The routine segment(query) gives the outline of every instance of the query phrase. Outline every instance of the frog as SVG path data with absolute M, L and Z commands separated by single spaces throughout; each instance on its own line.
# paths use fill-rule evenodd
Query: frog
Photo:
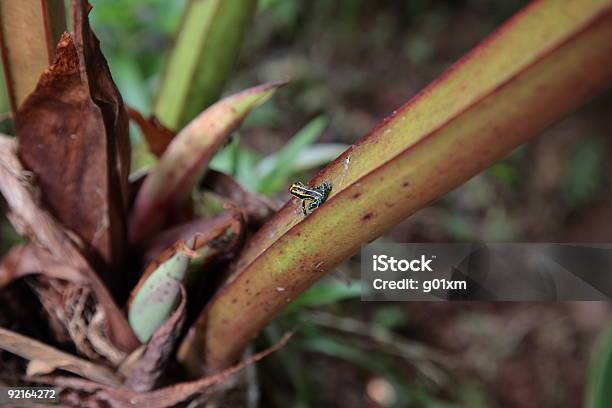
M 294 183 L 290 186 L 289 191 L 291 195 L 301 200 L 303 215 L 307 216 L 322 205 L 327 199 L 332 189 L 332 186 L 331 182 L 326 180 L 319 185 L 314 187 L 309 186 L 299 182 Z

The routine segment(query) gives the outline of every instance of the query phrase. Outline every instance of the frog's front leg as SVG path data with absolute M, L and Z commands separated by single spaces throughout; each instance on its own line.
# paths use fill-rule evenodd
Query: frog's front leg
M 310 203 L 307 208 L 308 210 L 308 214 L 312 213 L 312 212 L 320 206 L 320 204 L 317 200 L 310 202 Z
M 305 216 L 308 215 L 306 204 L 306 200 L 302 200 L 302 207 L 303 213 Z

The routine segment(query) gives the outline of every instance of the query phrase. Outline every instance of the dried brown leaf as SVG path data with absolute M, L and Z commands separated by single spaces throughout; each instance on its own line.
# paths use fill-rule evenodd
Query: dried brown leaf
M 173 243 L 180 240 L 187 242 L 191 240 L 195 240 L 193 247 L 196 250 L 200 249 L 205 246 L 209 246 L 214 251 L 207 255 L 207 258 L 214 258 L 223 253 L 230 253 L 237 245 L 242 237 L 244 228 L 244 220 L 240 211 L 231 208 L 229 210 L 210 218 L 201 218 L 175 227 L 167 230 L 157 235 L 151 243 L 145 255 L 145 260 L 150 263 L 156 260 L 160 261 L 160 254 Z M 231 234 L 231 239 L 219 239 L 229 234 Z M 146 271 L 143 276 L 147 275 Z
M 86 0 L 71 0 L 71 12 L 73 21 L 75 45 L 79 51 L 79 66 L 83 80 L 88 82 L 90 95 L 102 113 L 107 134 L 108 152 L 108 166 L 110 173 L 110 181 L 118 184 L 110 186 L 111 193 L 116 193 L 118 197 L 112 197 L 118 201 L 127 199 L 128 179 L 130 171 L 131 153 L 127 112 L 121 95 L 113 80 L 105 58 L 101 52 L 99 41 L 89 26 L 88 15 L 92 7 Z M 118 179 L 114 177 L 118 170 Z M 119 192 L 113 191 L 117 187 Z M 126 200 L 122 204 L 126 206 Z
M 0 327 L 0 349 L 8 351 L 35 363 L 28 367 L 28 371 L 34 375 L 41 373 L 48 373 L 57 369 L 67 371 L 107 386 L 117 386 L 121 383 L 119 378 L 111 371 L 107 368 L 58 350 L 34 339 L 22 335 Z
M 98 42 L 89 27 L 87 20 L 87 2 L 72 0 L 74 35 L 64 33 L 59 42 L 54 63 L 43 73 L 35 90 L 26 100 L 16 114 L 16 129 L 19 141 L 19 155 L 25 166 L 34 173 L 46 203 L 60 222 L 84 241 L 88 257 L 98 262 L 100 270 L 120 259 L 125 249 L 126 233 L 126 199 L 130 154 L 127 117 L 121 97 L 113 82 L 105 60 L 100 51 Z M 106 281 L 110 282 L 110 277 L 103 274 Z
M 6 201 L 9 208 L 8 218 L 19 233 L 27 237 L 37 245 L 46 250 L 59 262 L 65 262 L 67 266 L 79 271 L 95 293 L 96 299 L 107 317 L 106 324 L 106 334 L 115 346 L 124 351 L 133 351 L 139 344 L 124 315 L 118 308 L 109 292 L 74 243 L 67 235 L 55 219 L 40 206 L 37 199 L 38 191 L 30 182 L 29 173 L 24 170 L 16 155 L 16 145 L 15 140 L 9 137 L 0 135 L 0 192 Z
M 45 250 L 32 244 L 25 244 L 13 247 L 4 257 L 0 262 L 0 289 L 17 279 L 32 274 L 42 274 L 57 279 L 61 279 L 77 283 L 85 283 L 84 275 L 77 270 L 57 260 L 49 253 Z
M 209 169 L 201 183 L 202 187 L 230 200 L 235 206 L 239 208 L 246 214 L 248 223 L 257 226 L 263 224 L 280 206 L 264 196 L 247 190 L 236 180 L 231 176 L 221 172 Z
M 151 152 L 158 157 L 162 155 L 176 134 L 176 133 L 163 125 L 155 115 L 150 115 L 147 119 L 138 111 L 128 105 L 127 111 L 131 120 L 132 119 L 139 126 Z
M 149 408 L 164 408 L 188 401 L 196 397 L 201 401 L 205 401 L 205 396 L 214 396 L 215 392 L 223 389 L 231 378 L 246 367 L 266 357 L 284 346 L 294 333 L 287 333 L 273 346 L 248 358 L 229 368 L 209 376 L 193 381 L 185 382 L 166 387 L 150 392 L 140 393 L 121 387 L 116 388 L 93 382 L 76 378 L 66 377 L 42 376 L 30 378 L 35 382 L 54 385 L 63 390 L 92 394 L 91 399 L 97 403 L 104 403 L 111 407 L 122 408 L 128 406 L 145 406 Z

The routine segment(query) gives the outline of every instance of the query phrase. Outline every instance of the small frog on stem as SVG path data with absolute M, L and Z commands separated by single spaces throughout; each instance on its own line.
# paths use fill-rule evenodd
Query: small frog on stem
M 332 185 L 330 181 L 325 181 L 318 186 L 311 187 L 299 182 L 293 183 L 289 189 L 290 194 L 299 199 L 302 200 L 302 206 L 303 214 L 307 216 L 324 203 L 328 197 L 332 189 Z

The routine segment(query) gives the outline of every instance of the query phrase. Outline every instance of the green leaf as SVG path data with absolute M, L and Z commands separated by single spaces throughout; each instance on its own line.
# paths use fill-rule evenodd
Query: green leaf
M 376 311 L 373 318 L 373 322 L 377 325 L 381 326 L 388 330 L 392 330 L 400 327 L 406 324 L 407 320 L 407 316 L 406 315 L 407 309 L 399 306 L 384 306 Z
M 296 159 L 293 168 L 294 173 L 309 171 L 329 163 L 336 158 L 351 146 L 339 143 L 320 143 L 315 145 L 305 148 Z
M 311 121 L 297 133 L 291 139 L 276 155 L 273 163 L 269 169 L 263 169 L 262 174 L 259 175 L 259 182 L 258 191 L 269 194 L 277 192 L 284 187 L 288 180 L 294 172 L 294 165 L 297 158 L 301 152 L 318 138 L 328 124 L 328 120 L 321 116 Z
M 190 261 L 190 255 L 179 249 L 170 257 L 161 263 L 137 288 L 129 304 L 128 319 L 130 325 L 141 342 L 146 343 L 157 329 L 169 318 L 179 302 L 181 294 L 180 285 L 186 275 Z
M 363 285 L 361 281 L 357 280 L 353 280 L 349 284 L 336 280 L 322 280 L 314 285 L 293 302 L 288 310 L 294 310 L 303 307 L 318 307 L 332 304 L 344 300 L 357 298 L 361 297 Z
M 566 198 L 571 206 L 577 206 L 589 201 L 592 197 L 596 195 L 602 185 L 603 177 L 603 173 L 605 169 L 605 144 L 600 138 L 590 138 L 579 144 L 570 159 L 565 173 L 564 182 L 564 190 Z
M 295 158 L 291 165 L 290 177 L 295 174 L 312 170 L 328 163 L 337 157 L 350 146 L 339 143 L 320 143 L 310 146 L 304 147 Z M 274 171 L 279 159 L 279 154 L 271 154 L 260 161 L 254 169 L 254 173 L 258 180 Z
M 361 349 L 347 344 L 330 336 L 314 336 L 301 340 L 300 345 L 303 350 L 311 351 L 321 353 L 326 355 L 344 360 L 362 369 L 367 372 L 382 373 L 388 372 L 389 368 L 384 359 L 380 358 L 373 358 L 371 354 L 365 352 Z
M 190 0 L 185 8 L 179 33 L 165 69 L 156 100 L 154 111 L 158 118 L 168 127 L 175 130 L 179 129 L 193 118 L 200 112 L 218 99 L 234 62 L 238 55 L 246 27 L 255 9 L 256 0 Z
M 517 169 L 513 166 L 506 163 L 497 163 L 490 168 L 489 172 L 495 177 L 510 184 L 517 182 L 519 179 L 519 175 Z
M 612 324 L 601 335 L 598 345 L 592 355 L 588 378 L 585 408 L 595 408 L 612 407 Z

